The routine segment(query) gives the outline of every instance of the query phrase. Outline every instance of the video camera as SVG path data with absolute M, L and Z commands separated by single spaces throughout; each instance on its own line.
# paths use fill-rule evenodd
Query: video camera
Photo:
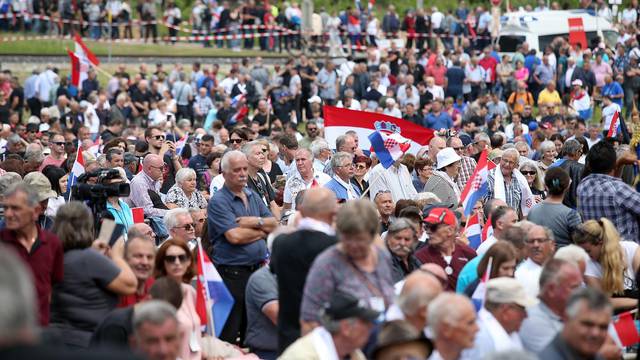
M 126 197 L 130 195 L 130 185 L 124 181 L 119 183 L 111 184 L 103 184 L 107 181 L 117 179 L 123 179 L 119 171 L 115 169 L 100 169 L 83 174 L 77 179 L 77 183 L 71 187 L 71 195 L 74 200 L 83 201 L 89 206 L 93 214 L 94 220 L 94 227 L 96 235 L 99 233 L 101 222 L 103 218 L 109 218 L 113 219 L 113 217 L 107 210 L 106 206 L 108 197 Z

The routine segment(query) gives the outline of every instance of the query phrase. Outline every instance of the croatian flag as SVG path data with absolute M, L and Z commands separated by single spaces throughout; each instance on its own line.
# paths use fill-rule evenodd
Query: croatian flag
M 618 133 L 620 130 L 620 113 L 621 112 L 617 111 L 613 114 L 611 121 L 609 129 L 607 134 L 607 138 L 613 138 L 617 137 Z
M 245 95 L 241 93 L 232 98 L 231 102 L 231 106 L 233 107 L 237 107 L 239 103 L 243 100 L 245 100 Z
M 71 62 L 71 85 L 76 86 L 74 87 L 79 88 L 80 84 L 81 72 L 81 66 L 79 57 L 74 53 L 70 52 L 72 51 L 67 50 L 67 52 L 70 58 Z
M 627 347 L 632 346 L 640 342 L 640 336 L 634 320 L 634 315 L 635 311 L 627 311 L 613 318 L 608 330 L 610 336 L 619 347 Z
M 228 123 L 232 125 L 242 121 L 248 114 L 248 107 L 246 106 L 242 106 L 238 111 L 229 118 Z
M 102 147 L 102 139 L 99 135 L 94 142 L 93 145 L 88 148 L 88 151 L 92 154 L 97 158 L 101 153 Z
M 368 139 L 371 142 L 372 148 L 380 162 L 384 167 L 386 169 L 392 166 L 394 162 L 401 158 L 402 156 L 411 146 L 408 140 L 396 133 L 393 133 L 389 135 L 376 131 L 369 135 Z
M 479 222 L 479 218 L 478 213 L 476 213 L 467 219 L 467 223 L 465 229 L 465 234 L 470 246 L 475 250 L 481 244 L 482 240 L 482 232 L 483 234 L 482 228 Z
M 472 295 L 471 299 L 474 305 L 477 313 L 483 306 L 485 300 L 486 288 L 486 284 L 490 278 L 492 263 L 493 258 L 489 258 L 487 267 L 476 288 Z
M 481 234 L 481 242 L 482 242 L 486 241 L 489 237 L 493 236 L 493 227 L 491 223 L 491 215 L 489 215 L 486 222 Z
M 207 333 L 219 337 L 222 330 L 231 312 L 234 303 L 234 299 L 221 278 L 215 267 L 207 255 L 203 250 L 200 242 L 198 242 L 197 256 L 198 260 L 196 310 Z
M 182 138 L 175 143 L 175 149 L 176 155 L 177 155 L 181 156 L 184 149 L 187 143 L 188 138 L 189 134 L 187 132 Z
M 408 153 L 416 154 L 422 147 L 427 145 L 434 135 L 434 131 L 405 120 L 382 114 L 371 112 L 358 111 L 329 106 L 323 106 L 323 114 L 325 122 L 325 138 L 330 145 L 334 147 L 337 139 L 340 135 L 344 135 L 347 131 L 355 131 L 359 140 L 359 148 L 364 151 L 368 151 L 373 147 L 368 137 L 377 131 L 388 135 L 395 133 L 402 135 L 402 137 L 408 140 L 410 146 Z
M 466 184 L 464 189 L 461 194 L 460 201 L 464 210 L 465 217 L 471 215 L 474 205 L 486 195 L 488 191 L 488 183 L 487 179 L 490 170 L 496 167 L 496 164 L 488 160 L 488 152 L 485 148 L 481 155 L 475 170 L 471 177 Z
M 67 191 L 70 198 L 71 194 L 71 187 L 77 183 L 77 179 L 83 174 L 85 173 L 85 163 L 82 150 L 79 145 L 75 161 L 68 178 L 67 187 Z
M 75 51 L 76 55 L 80 58 L 84 60 L 94 66 L 99 66 L 100 62 L 96 55 L 87 47 L 78 33 L 74 34 Z

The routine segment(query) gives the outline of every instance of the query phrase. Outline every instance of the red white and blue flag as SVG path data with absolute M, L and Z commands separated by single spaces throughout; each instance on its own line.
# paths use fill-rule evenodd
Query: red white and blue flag
M 471 299 L 474 305 L 477 313 L 483 306 L 485 301 L 486 285 L 490 277 L 493 258 L 489 258 L 487 267 L 476 288 L 472 295 Z
M 390 116 L 378 113 L 352 110 L 330 106 L 323 106 L 323 114 L 325 122 L 325 138 L 330 145 L 334 147 L 337 139 L 340 135 L 344 135 L 347 131 L 354 131 L 358 136 L 360 149 L 367 151 L 373 148 L 368 136 L 377 131 L 388 135 L 395 133 L 402 135 L 403 138 L 407 139 L 410 146 L 407 152 L 415 154 L 420 150 L 420 148 L 427 145 L 434 135 L 434 131 L 405 120 Z
M 79 146 L 77 152 L 76 158 L 73 165 L 68 179 L 67 186 L 67 191 L 69 195 L 69 200 L 71 196 L 71 187 L 77 183 L 77 179 L 83 174 L 85 173 L 85 163 L 82 150 L 81 151 L 81 146 Z
M 386 169 L 392 166 L 395 161 L 399 160 L 410 147 L 411 146 L 408 140 L 404 138 L 398 133 L 386 134 L 377 131 L 370 134 L 368 138 L 372 146 L 372 148 L 380 162 L 384 167 Z
M 613 114 L 611 121 L 609 129 L 608 128 L 607 138 L 613 138 L 617 137 L 619 131 L 621 131 L 620 126 L 620 113 L 621 112 L 617 111 Z
M 184 136 L 175 143 L 175 149 L 176 155 L 181 156 L 184 149 L 187 144 L 187 140 L 189 135 L 187 132 Z
M 489 213 L 489 215 L 485 224 L 485 225 L 482 230 L 481 237 L 481 242 L 482 242 L 486 241 L 489 237 L 493 236 L 493 228 L 492 223 L 491 216 Z
M 482 228 L 479 221 L 479 216 L 477 212 L 471 216 L 467 220 L 465 231 L 465 235 L 470 247 L 474 249 L 478 248 L 482 241 Z
M 198 264 L 197 269 L 197 287 L 196 310 L 207 333 L 219 337 L 222 330 L 231 312 L 234 303 L 234 299 L 221 278 L 215 267 L 207 255 L 203 250 L 199 241 L 197 253 Z
M 476 203 L 486 195 L 489 189 L 487 179 L 490 171 L 497 166 L 492 162 L 488 161 L 488 152 L 485 148 L 480 157 L 474 173 L 468 181 L 460 197 L 465 216 L 469 216 L 471 214 Z

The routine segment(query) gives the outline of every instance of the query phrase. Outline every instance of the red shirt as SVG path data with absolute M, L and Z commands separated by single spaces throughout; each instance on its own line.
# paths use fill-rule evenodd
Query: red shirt
M 496 79 L 496 68 L 498 63 L 495 58 L 491 57 L 493 56 L 489 56 L 481 59 L 478 63 L 481 67 L 487 71 L 490 71 L 491 78 L 491 82 L 494 83 Z
M 0 238 L 2 242 L 13 248 L 16 252 L 30 268 L 35 282 L 35 288 L 37 293 L 39 310 L 39 321 L 42 326 L 48 325 L 50 312 L 50 301 L 53 284 L 63 281 L 64 256 L 62 244 L 55 234 L 42 229 L 38 225 L 38 236 L 32 247 L 30 252 L 21 244 L 17 240 L 15 231 L 4 229 L 0 230 Z
M 460 244 L 456 244 L 449 264 L 448 264 L 439 250 L 429 245 L 422 248 L 416 252 L 415 256 L 422 264 L 429 263 L 434 263 L 446 270 L 449 265 L 452 269 L 452 273 L 448 274 L 448 285 L 445 291 L 455 291 L 458 276 L 463 267 L 472 259 L 476 256 L 476 252 L 468 246 Z
M 120 300 L 117 307 L 121 308 L 128 307 L 136 304 L 146 299 L 148 295 L 149 291 L 153 284 L 155 280 L 153 277 L 149 277 L 144 284 L 143 293 L 138 295 L 137 291 L 133 294 L 130 295 L 120 296 Z
M 434 79 L 435 84 L 439 86 L 444 86 L 447 69 L 447 67 L 443 65 L 441 66 L 434 66 L 436 65 L 429 67 L 427 70 L 427 75 L 433 77 Z

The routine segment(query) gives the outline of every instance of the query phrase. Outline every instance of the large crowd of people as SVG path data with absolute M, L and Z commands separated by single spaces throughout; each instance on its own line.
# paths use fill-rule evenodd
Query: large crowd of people
M 152 359 L 252 358 L 269 359 L 530 359 L 619 359 L 626 350 L 607 329 L 615 315 L 638 310 L 640 257 L 640 210 L 638 146 L 640 139 L 638 40 L 634 32 L 621 35 L 614 49 L 597 39 L 585 49 L 558 37 L 539 55 L 524 42 L 513 56 L 501 56 L 491 44 L 456 42 L 452 48 L 427 41 L 381 49 L 369 46 L 363 58 L 319 59 L 302 56 L 268 66 L 259 58 L 244 59 L 229 66 L 195 63 L 187 70 L 180 64 L 122 66 L 105 82 L 91 68 L 79 87 L 71 85 L 67 74 L 51 64 L 20 79 L 7 69 L 0 77 L 0 358 L 142 357 Z M 328 142 L 325 105 L 397 117 L 433 131 L 435 136 L 416 153 L 407 152 L 387 169 L 352 130 Z M 195 284 L 200 246 L 207 253 L 234 302 L 218 336 L 203 329 Z M 487 175 L 484 195 L 465 217 L 462 194 L 484 153 L 493 165 Z M 467 224 L 473 216 L 489 234 L 478 247 L 469 242 Z M 622 13 L 623 25 L 633 29 L 637 20 L 636 0 Z M 114 235 L 103 235 L 108 222 Z

